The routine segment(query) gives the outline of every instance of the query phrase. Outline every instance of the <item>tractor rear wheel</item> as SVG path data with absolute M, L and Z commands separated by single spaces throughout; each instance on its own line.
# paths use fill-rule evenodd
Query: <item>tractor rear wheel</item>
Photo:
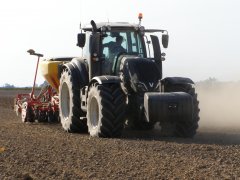
M 199 102 L 197 98 L 197 94 L 195 92 L 195 88 L 191 86 L 193 85 L 187 84 L 189 85 L 176 85 L 169 88 L 167 88 L 167 92 L 185 92 L 191 95 L 193 100 L 193 115 L 191 121 L 184 119 L 177 119 L 172 127 L 174 127 L 175 128 L 171 131 L 173 132 L 173 136 L 187 138 L 191 138 L 195 135 L 198 128 L 199 114 L 200 111 L 199 106 Z M 169 129 L 169 124 L 159 124 L 165 133 L 166 129 Z
M 87 130 L 87 126 L 85 121 L 79 119 L 82 115 L 83 117 L 83 112 L 81 111 L 80 102 L 80 89 L 79 89 L 77 84 L 73 80 L 74 77 L 72 75 L 68 70 L 64 70 L 61 75 L 60 81 L 59 92 L 59 114 L 61 122 L 63 129 L 67 131 L 68 132 L 86 132 Z
M 99 85 L 96 83 L 91 86 L 88 94 L 87 105 L 87 123 L 89 132 L 91 136 L 96 137 L 120 137 L 124 126 L 125 111 L 126 105 L 126 100 L 125 96 L 120 87 L 120 85 L 116 84 Z

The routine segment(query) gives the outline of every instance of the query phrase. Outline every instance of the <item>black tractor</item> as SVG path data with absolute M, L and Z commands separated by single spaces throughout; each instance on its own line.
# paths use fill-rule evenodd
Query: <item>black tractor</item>
M 139 24 L 119 23 L 96 23 L 92 20 L 90 25 L 82 28 L 82 32 L 78 34 L 78 41 L 77 45 L 82 48 L 82 57 L 73 59 L 69 62 L 58 66 L 60 79 L 59 94 L 59 104 L 61 124 L 64 129 L 69 132 L 89 132 L 91 136 L 98 137 L 120 137 L 124 127 L 140 130 L 152 130 L 158 121 L 163 135 L 181 137 L 193 137 L 196 133 L 198 127 L 199 115 L 199 110 L 197 96 L 195 92 L 194 83 L 191 79 L 180 77 L 172 77 L 162 78 L 162 63 L 165 59 L 165 53 L 161 53 L 161 47 L 167 48 L 169 36 L 167 30 L 151 29 L 145 29 L 141 24 L 141 18 Z M 161 34 L 161 45 L 157 35 Z

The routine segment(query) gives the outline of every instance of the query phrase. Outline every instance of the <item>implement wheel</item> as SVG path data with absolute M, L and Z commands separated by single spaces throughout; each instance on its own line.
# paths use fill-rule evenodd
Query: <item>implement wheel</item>
M 34 115 L 32 109 L 29 107 L 27 102 L 24 102 L 22 105 L 22 110 L 21 114 L 22 122 L 34 122 Z

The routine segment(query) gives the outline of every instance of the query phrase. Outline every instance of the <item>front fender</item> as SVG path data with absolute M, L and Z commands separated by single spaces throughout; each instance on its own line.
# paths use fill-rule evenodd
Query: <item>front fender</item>
M 92 79 L 89 84 L 89 87 L 92 83 L 97 82 L 99 84 L 104 84 L 115 83 L 119 84 L 121 81 L 121 79 L 119 77 L 115 76 L 97 76 L 93 78 Z
M 161 80 L 161 82 L 162 84 L 167 85 L 179 85 L 190 84 L 194 84 L 194 83 L 190 78 L 180 77 L 167 77 Z
M 88 85 L 87 89 L 86 89 L 87 91 L 86 92 L 90 92 L 89 91 L 90 89 L 92 84 L 97 83 L 101 85 L 104 84 L 120 84 L 121 80 L 119 77 L 115 76 L 112 76 L 109 75 L 105 76 L 99 76 L 93 77 Z M 88 96 L 88 93 L 87 93 L 86 100 Z
M 194 83 L 190 78 L 178 77 L 168 77 L 161 80 L 161 91 L 164 92 L 174 92 L 181 91 L 186 92 L 188 88 L 193 88 Z

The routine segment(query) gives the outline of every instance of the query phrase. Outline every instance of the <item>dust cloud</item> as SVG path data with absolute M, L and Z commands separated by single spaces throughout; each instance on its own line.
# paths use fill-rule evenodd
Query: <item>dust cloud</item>
M 196 91 L 198 95 L 200 111 L 200 119 L 199 124 L 200 128 L 229 128 L 240 129 L 240 82 L 220 82 L 208 83 L 205 82 L 201 83 L 196 83 Z

